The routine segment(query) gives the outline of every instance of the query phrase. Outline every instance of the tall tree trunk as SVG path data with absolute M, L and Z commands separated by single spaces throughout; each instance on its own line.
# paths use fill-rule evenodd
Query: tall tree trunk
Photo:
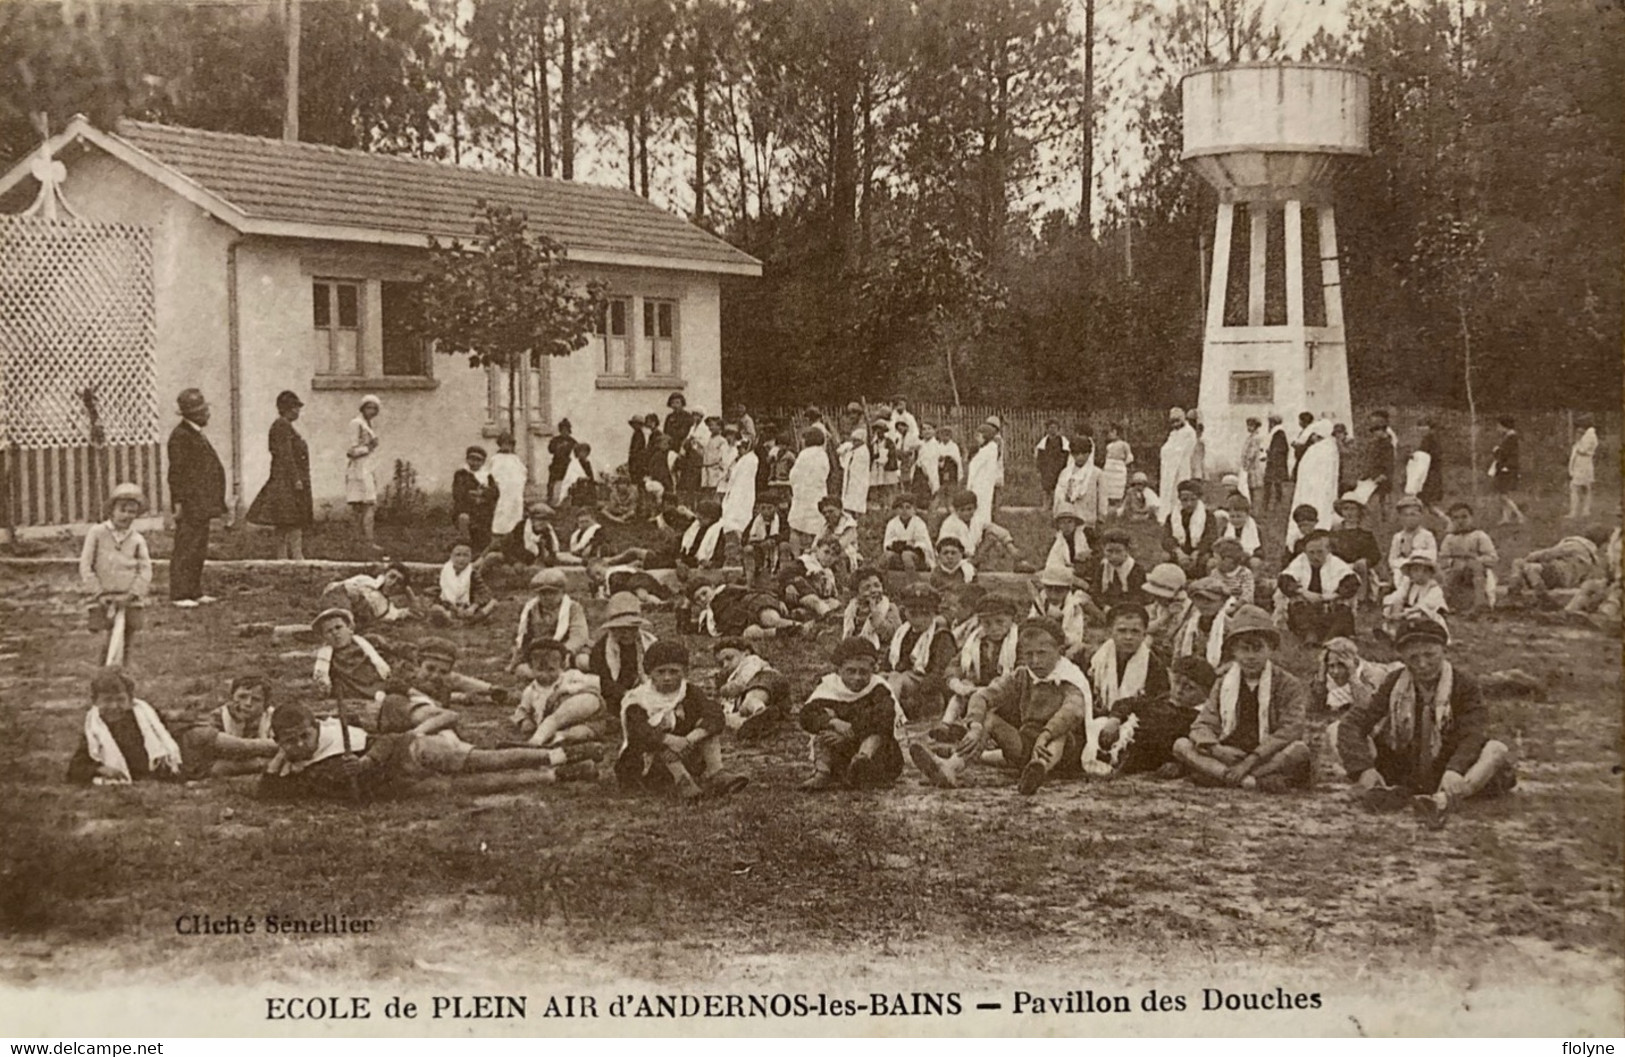
M 648 151 L 648 113 L 646 107 L 640 107 L 637 117 L 637 145 L 640 188 L 639 193 L 646 198 L 650 198 L 650 171 Z
M 548 50 L 548 38 L 547 25 L 549 14 L 545 6 L 533 16 L 532 34 L 533 48 L 533 101 L 536 114 L 536 135 L 539 146 L 539 174 L 550 177 L 554 174 L 552 139 L 551 93 L 547 68 Z
M 874 101 L 874 73 L 866 61 L 861 90 L 861 128 L 860 173 L 861 196 L 859 218 L 859 261 L 866 263 L 869 259 L 872 243 L 872 228 L 875 156 Z
M 749 219 L 749 196 L 750 180 L 739 119 L 735 86 L 729 82 L 727 89 L 728 112 L 738 174 L 738 197 L 739 221 L 743 224 Z
M 636 120 L 635 115 L 629 110 L 625 115 L 624 120 L 627 149 L 627 165 L 628 187 L 633 193 L 637 193 L 637 143 Z
M 1463 346 L 1465 394 L 1469 409 L 1470 459 L 1470 477 L 1473 482 L 1473 492 L 1476 497 L 1480 493 L 1479 460 L 1479 429 L 1473 380 L 1472 345 L 1466 297 L 1458 292 L 1457 307 L 1460 334 Z
M 1093 186 L 1095 142 L 1095 28 L 1096 0 L 1084 0 L 1085 8 L 1084 36 L 1083 135 L 1081 164 L 1082 186 L 1079 216 L 1079 227 L 1086 248 L 1092 246 Z
M 512 168 L 515 173 L 522 172 L 521 149 L 521 122 L 522 108 L 518 84 L 519 74 L 510 58 L 507 74 L 509 121 L 509 126 L 512 154 Z
M 561 58 L 561 92 L 559 122 L 561 177 L 571 181 L 574 177 L 575 144 L 574 133 L 575 103 L 574 21 L 574 0 L 563 0 L 561 8 L 562 16 Z
M 695 117 L 694 137 L 695 147 L 694 203 L 693 216 L 696 222 L 703 222 L 706 215 L 706 169 L 709 152 L 707 114 L 706 110 L 710 71 L 709 36 L 706 28 L 704 12 L 699 12 L 696 30 L 696 41 L 694 99 Z

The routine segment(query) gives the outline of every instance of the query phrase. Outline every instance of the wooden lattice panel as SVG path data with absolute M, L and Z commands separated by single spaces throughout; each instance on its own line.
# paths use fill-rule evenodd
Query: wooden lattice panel
M 135 226 L 46 220 L 36 217 L 0 217 L 0 440 L 25 449 L 81 444 L 91 440 L 91 419 L 83 393 L 92 392 L 106 444 L 145 444 L 158 440 L 155 364 L 156 341 L 151 240 L 147 229 Z

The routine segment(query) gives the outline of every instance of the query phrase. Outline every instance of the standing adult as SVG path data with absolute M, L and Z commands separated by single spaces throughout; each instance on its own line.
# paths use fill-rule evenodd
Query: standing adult
M 1444 470 L 1441 447 L 1434 421 L 1430 418 L 1423 418 L 1420 423 L 1421 434 L 1412 459 L 1420 479 L 1412 489 L 1411 472 L 1407 471 L 1407 492 L 1416 495 L 1426 508 L 1447 523 L 1449 518 L 1440 507 L 1444 496 Z M 1426 457 L 1419 460 L 1418 455 Z
M 525 517 L 525 491 L 528 480 L 528 471 L 522 458 L 515 453 L 516 441 L 511 433 L 501 433 L 497 439 L 498 452 L 491 458 L 489 465 L 489 479 L 496 487 L 497 499 L 491 515 L 490 532 L 492 539 L 499 542 L 511 534 Z
M 178 608 L 190 608 L 216 600 L 202 593 L 202 571 L 206 560 L 211 520 L 226 513 L 224 467 L 204 431 L 210 419 L 210 408 L 201 391 L 190 387 L 177 395 L 177 407 L 182 420 L 171 433 L 167 445 L 167 483 L 175 513 L 175 537 L 170 569 L 170 599 Z
M 1592 515 L 1592 495 L 1595 478 L 1595 457 L 1599 442 L 1592 415 L 1588 413 L 1577 416 L 1575 424 L 1581 435 L 1573 442 L 1568 465 L 1570 504 L 1567 517 L 1572 519 L 1581 517 L 1588 518 Z
M 1175 407 L 1169 410 L 1169 434 L 1160 452 L 1160 475 L 1158 487 L 1161 494 L 1170 496 L 1180 483 L 1194 478 L 1193 457 L 1197 440 L 1196 432 L 1189 422 L 1183 409 Z
M 276 534 L 277 558 L 303 561 L 302 539 L 304 531 L 313 521 L 308 444 L 292 425 L 300 416 L 303 403 L 293 391 L 283 391 L 276 398 L 277 417 L 269 429 L 268 441 L 271 463 L 268 480 L 247 511 L 247 520 L 253 524 L 274 527 Z
M 1263 509 L 1272 510 L 1282 502 L 1289 473 L 1290 446 L 1280 414 L 1271 413 L 1268 417 L 1269 435 L 1265 456 Z
M 724 536 L 742 534 L 749 526 L 755 511 L 758 489 L 758 473 L 760 458 L 750 438 L 742 437 L 738 442 L 739 455 L 730 468 L 722 499 L 721 525 Z
M 693 417 L 687 409 L 686 398 L 680 393 L 673 393 L 668 396 L 667 405 L 669 412 L 665 420 L 663 430 L 666 441 L 664 448 L 666 452 L 674 454 L 675 459 L 682 459 L 685 454 L 686 443 L 693 427 Z M 668 477 L 677 477 L 680 470 L 668 459 Z M 666 481 L 661 482 L 670 487 Z
M 648 442 L 647 433 L 643 417 L 635 415 L 628 419 L 628 425 L 631 430 L 626 466 L 629 481 L 641 493 L 644 479 L 646 475 L 646 454 Z
M 996 518 L 996 490 L 1002 476 L 1000 446 L 997 436 L 997 427 L 990 423 L 985 423 L 977 428 L 979 444 L 971 456 L 966 471 L 966 488 L 978 498 L 977 516 L 990 521 Z
M 1057 483 L 1063 470 L 1067 468 L 1071 451 L 1070 441 L 1060 433 L 1060 423 L 1053 418 L 1045 423 L 1045 433 L 1033 449 L 1043 495 L 1048 498 L 1055 494 Z
M 1296 467 L 1296 483 L 1292 503 L 1293 509 L 1306 505 L 1314 508 L 1317 514 L 1316 528 L 1329 530 L 1334 516 L 1334 507 L 1339 497 L 1341 454 L 1333 433 L 1334 424 L 1328 419 L 1320 419 L 1305 428 Z
M 378 491 L 373 459 L 381 440 L 374 423 L 381 410 L 380 398 L 368 394 L 361 402 L 358 416 L 351 420 L 345 480 L 346 500 L 354 522 L 359 528 L 364 542 L 371 550 L 378 550 L 375 540 L 375 520 Z
M 547 482 L 547 492 L 550 502 L 556 507 L 562 505 L 564 498 L 563 490 L 561 486 L 575 452 L 576 442 L 573 437 L 571 421 L 566 418 L 558 421 L 556 434 L 548 441 L 549 460 Z
M 841 504 L 844 511 L 856 519 L 867 513 L 871 463 L 867 432 L 860 424 L 852 430 L 848 439 L 837 450 L 842 477 L 841 486 Z
M 1501 501 L 1502 511 L 1500 525 L 1516 524 L 1521 525 L 1527 520 L 1514 498 L 1521 482 L 1521 441 L 1515 427 L 1515 420 L 1510 416 L 1501 416 L 1497 421 L 1503 433 L 1493 452 L 1490 473 Z
M 1361 478 L 1376 482 L 1376 487 L 1366 506 L 1385 518 L 1396 494 L 1398 439 L 1391 427 L 1389 413 L 1383 410 L 1372 411 L 1368 419 L 1369 436 L 1364 452 L 1363 466 Z
M 809 428 L 803 433 L 803 447 L 797 455 L 789 476 L 791 500 L 787 521 L 795 537 L 797 553 L 804 551 L 812 545 L 824 529 L 824 519 L 819 510 L 819 503 L 828 493 L 829 461 L 823 429 Z

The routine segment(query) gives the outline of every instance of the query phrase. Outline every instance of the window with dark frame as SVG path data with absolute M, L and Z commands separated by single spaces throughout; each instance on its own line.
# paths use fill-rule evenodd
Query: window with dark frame
M 1269 371 L 1233 371 L 1230 376 L 1230 403 L 1235 404 L 1271 404 L 1274 399 L 1273 388 L 1274 374 Z
M 626 378 L 632 375 L 633 367 L 629 329 L 630 301 L 624 298 L 613 298 L 606 301 L 600 314 L 597 331 L 602 347 L 602 374 Z
M 648 351 L 648 368 L 651 377 L 671 377 L 677 374 L 676 350 L 676 302 L 670 300 L 646 299 L 643 304 L 644 336 Z
M 361 311 L 361 286 L 360 282 L 332 279 L 318 279 L 313 282 L 313 343 L 317 373 L 326 375 L 353 376 L 362 374 Z
M 382 371 L 384 376 L 422 377 L 429 374 L 428 347 L 417 327 L 418 283 L 385 281 L 381 283 L 381 331 Z

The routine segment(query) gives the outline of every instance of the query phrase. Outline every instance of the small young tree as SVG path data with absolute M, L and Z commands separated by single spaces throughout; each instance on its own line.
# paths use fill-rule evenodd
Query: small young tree
M 447 246 L 430 238 L 430 260 L 423 275 L 418 332 L 441 353 L 466 356 L 471 368 L 499 367 L 506 372 L 509 398 L 508 428 L 516 436 L 526 436 L 531 422 L 528 402 L 519 399 L 519 378 L 522 368 L 540 366 L 545 356 L 567 356 L 587 344 L 603 309 L 602 283 L 581 281 L 563 268 L 564 247 L 547 236 L 529 233 L 525 214 L 480 200 L 476 208 L 475 234 L 472 246 L 455 239 Z

